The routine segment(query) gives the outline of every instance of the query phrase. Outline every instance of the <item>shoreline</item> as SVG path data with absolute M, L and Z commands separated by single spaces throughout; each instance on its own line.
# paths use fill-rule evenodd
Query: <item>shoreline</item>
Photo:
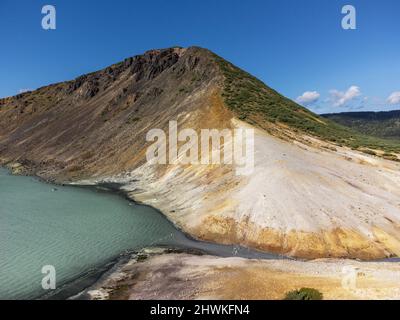
M 90 185 L 86 185 L 63 183 L 58 183 L 54 181 L 44 179 L 38 175 L 31 174 L 29 176 L 47 184 L 58 186 L 67 186 L 92 189 L 98 192 L 104 192 L 117 194 L 126 200 L 137 205 L 150 207 L 157 211 L 162 217 L 172 223 L 177 230 L 185 236 L 184 237 L 198 246 L 188 246 L 184 244 L 176 246 L 164 245 L 161 243 L 151 245 L 163 248 L 165 250 L 178 251 L 182 253 L 191 254 L 196 250 L 199 255 L 210 256 L 214 256 L 215 259 L 222 258 L 243 258 L 249 260 L 289 260 L 301 262 L 313 261 L 314 259 L 307 260 L 268 253 L 245 247 L 236 245 L 226 245 L 198 240 L 187 234 L 170 221 L 160 210 L 145 204 L 138 203 L 129 197 L 121 188 L 124 184 L 114 183 L 101 183 Z M 149 247 L 149 245 L 142 248 L 121 253 L 104 263 L 92 269 L 85 272 L 64 284 L 54 293 L 48 293 L 37 297 L 34 299 L 65 299 L 70 298 L 81 293 L 97 283 L 109 272 L 121 264 L 128 260 L 135 254 Z M 399 262 L 400 258 L 387 258 L 376 260 L 369 260 L 369 262 Z M 8 167 L 3 168 L 10 174 L 14 174 Z M 361 260 L 353 259 L 355 263 Z
M 125 184 L 116 182 L 103 182 L 92 184 L 82 184 L 67 182 L 57 182 L 56 180 L 46 179 L 33 173 L 33 171 L 29 169 L 26 170 L 31 174 L 15 174 L 8 167 L 0 165 L 0 168 L 3 168 L 13 175 L 17 175 L 31 177 L 41 182 L 51 185 L 60 186 L 64 186 L 94 190 L 97 192 L 104 192 L 118 195 L 127 201 L 135 205 L 150 208 L 154 210 L 164 219 L 165 219 L 174 226 L 174 228 L 184 235 L 189 241 L 207 246 L 223 247 L 235 249 L 238 249 L 238 253 L 245 251 L 247 251 L 255 256 L 265 257 L 265 259 L 272 258 L 298 260 L 314 260 L 312 259 L 307 259 L 270 252 L 264 251 L 249 247 L 237 244 L 225 244 L 216 242 L 212 242 L 198 239 L 186 232 L 170 219 L 160 210 L 150 205 L 139 202 L 132 198 L 121 188 Z
M 246 259 L 238 257 L 219 257 L 157 247 L 145 248 L 133 255 L 126 261 L 115 266 L 106 273 L 95 283 L 71 299 L 76 300 L 203 300 L 282 300 L 287 292 L 304 287 L 314 288 L 323 294 L 324 299 L 352 300 L 357 299 L 400 299 L 400 263 L 363 262 L 346 259 L 320 259 L 312 261 L 282 260 L 268 260 Z M 347 284 L 346 279 L 355 280 Z
M 239 256 L 266 259 L 291 259 L 288 257 L 266 253 L 241 246 L 229 245 L 214 243 L 198 240 L 192 237 L 178 228 L 159 210 L 150 206 L 136 202 L 128 196 L 124 191 L 119 188 L 121 184 L 116 184 L 102 183 L 91 185 L 86 185 L 63 183 L 58 183 L 33 174 L 28 175 L 24 174 L 14 174 L 10 168 L 4 166 L 0 166 L 0 170 L 4 170 L 7 174 L 17 176 L 25 176 L 54 187 L 60 186 L 87 189 L 93 190 L 94 192 L 114 194 L 133 204 L 138 206 L 149 207 L 156 211 L 161 217 L 173 225 L 176 230 L 184 237 L 185 242 L 172 246 L 162 242 L 165 240 L 145 245 L 144 247 L 133 249 L 134 245 L 127 251 L 119 253 L 115 256 L 106 261 L 83 272 L 79 275 L 69 280 L 53 292 L 38 295 L 33 297 L 33 299 L 64 299 L 79 293 L 86 288 L 94 284 L 105 273 L 115 266 L 129 257 L 136 252 L 146 247 L 156 245 L 164 248 L 168 250 L 178 250 L 191 253 L 197 251 L 201 254 L 211 254 L 217 256 Z
M 151 208 L 156 211 L 189 239 L 197 241 L 235 246 L 240 242 L 242 247 L 247 247 L 255 251 L 297 259 L 312 260 L 322 258 L 328 258 L 351 259 L 365 261 L 383 261 L 400 258 L 399 254 L 395 248 L 396 242 L 389 234 L 374 227 L 373 232 L 380 236 L 379 240 L 366 240 L 371 246 L 362 245 L 364 240 L 356 230 L 350 227 L 325 229 L 309 232 L 300 228 L 282 230 L 267 226 L 258 226 L 256 222 L 249 222 L 245 219 L 241 222 L 230 217 L 226 218 L 211 214 L 206 214 L 202 225 L 197 227 L 188 227 L 187 221 L 176 214 L 177 205 L 170 206 L 175 203 L 173 199 L 167 203 L 162 195 L 154 196 L 146 194 L 147 187 L 145 175 L 138 180 L 133 178 L 129 180 L 112 176 L 93 177 L 79 177 L 75 175 L 74 180 L 60 177 L 55 179 L 54 172 L 28 160 L 16 162 L 0 157 L 0 162 L 17 171 L 17 174 L 34 176 L 47 183 L 83 187 L 94 187 L 98 190 L 104 189 L 117 193 L 129 201 L 137 205 L 141 205 Z M 136 186 L 140 190 L 138 194 L 129 189 L 132 183 L 142 183 Z M 246 228 L 251 229 L 250 237 L 244 238 L 236 238 L 247 232 Z M 198 212 L 191 212 L 194 220 L 203 216 Z M 382 246 L 387 242 L 388 246 L 385 250 Z M 371 244 L 376 241 L 376 246 Z M 148 202 L 146 197 L 150 197 Z

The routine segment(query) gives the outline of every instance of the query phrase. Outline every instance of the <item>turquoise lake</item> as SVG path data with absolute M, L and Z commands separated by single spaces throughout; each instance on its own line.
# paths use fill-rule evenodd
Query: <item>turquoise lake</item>
M 196 241 L 188 237 L 156 210 L 150 207 L 136 204 L 115 193 L 88 188 L 69 186 L 57 186 L 40 181 L 34 177 L 14 176 L 0 168 L 0 299 L 26 299 L 39 298 L 52 293 L 41 288 L 41 283 L 44 276 L 41 272 L 43 266 L 50 265 L 55 267 L 57 290 L 75 293 L 69 286 L 77 290 L 76 284 L 69 285 L 78 279 L 88 278 L 87 283 L 96 272 L 125 252 L 149 246 L 160 245 L 184 248 L 200 249 L 208 253 L 224 256 L 238 255 L 245 257 L 272 258 L 277 256 L 252 251 L 241 247 L 220 245 Z
M 40 271 L 44 265 L 54 265 L 56 272 L 57 287 L 92 268 L 103 264 L 125 251 L 163 242 L 167 244 L 175 244 L 173 235 L 178 232 L 171 223 L 150 207 L 136 205 L 116 194 L 98 191 L 94 189 L 65 186 L 56 186 L 41 182 L 34 178 L 9 175 L 6 170 L 0 168 L 0 298 L 6 299 L 21 298 L 33 298 L 46 293 L 41 287 L 41 281 L 44 276 Z

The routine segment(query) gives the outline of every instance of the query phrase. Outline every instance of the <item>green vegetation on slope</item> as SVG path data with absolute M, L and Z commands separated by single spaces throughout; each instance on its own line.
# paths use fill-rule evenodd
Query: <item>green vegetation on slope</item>
M 344 126 L 349 127 L 360 132 L 360 133 L 387 139 L 400 139 L 400 110 L 394 110 L 396 111 L 378 112 L 349 112 L 321 115 L 324 117 L 340 124 Z
M 312 288 L 300 288 L 302 289 L 291 291 L 286 293 L 285 298 L 285 300 L 322 300 L 323 298 L 323 294 L 317 290 Z
M 382 150 L 386 152 L 400 152 L 400 142 L 372 137 L 361 134 L 349 128 L 344 127 L 328 119 L 323 118 L 315 114 L 275 91 L 253 76 L 230 63 L 220 57 L 214 56 L 221 69 L 225 77 L 224 90 L 222 94 L 228 107 L 237 114 L 238 118 L 254 124 L 261 124 L 259 118 L 274 123 L 282 123 L 292 128 L 318 137 L 322 139 L 353 148 L 362 150 L 366 148 Z

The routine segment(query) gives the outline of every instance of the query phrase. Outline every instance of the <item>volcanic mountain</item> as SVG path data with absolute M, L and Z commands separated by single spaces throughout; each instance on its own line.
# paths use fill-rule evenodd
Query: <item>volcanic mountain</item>
M 198 47 L 152 50 L 96 72 L 81 76 L 74 80 L 51 85 L 12 97 L 0 99 L 0 163 L 9 167 L 16 173 L 32 174 L 61 183 L 94 184 L 117 181 L 131 198 L 159 209 L 180 228 L 198 239 L 239 244 L 282 254 L 307 258 L 326 257 L 378 258 L 400 254 L 400 176 L 398 158 L 400 144 L 395 141 L 366 136 L 317 115 L 281 95 L 254 77 L 207 50 Z M 177 121 L 179 129 L 190 128 L 195 130 L 251 128 L 255 130 L 255 157 L 254 172 L 245 176 L 235 175 L 235 164 L 217 165 L 172 164 L 156 165 L 146 162 L 146 151 L 150 143 L 146 141 L 146 135 L 153 127 L 168 131 L 170 121 Z M 224 147 L 234 142 L 226 140 Z

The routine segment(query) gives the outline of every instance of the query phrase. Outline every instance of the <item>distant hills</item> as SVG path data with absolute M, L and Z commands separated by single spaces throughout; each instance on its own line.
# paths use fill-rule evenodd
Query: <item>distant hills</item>
M 400 139 L 400 110 L 393 110 L 395 111 L 369 112 L 348 112 L 327 114 L 323 114 L 322 116 L 344 126 L 351 128 L 365 134 L 382 138 L 391 139 Z
M 375 150 L 381 150 L 387 154 L 400 152 L 400 143 L 389 139 L 384 139 L 374 136 L 363 134 L 346 126 L 344 126 L 314 113 L 280 94 L 253 76 L 220 57 L 215 57 L 225 78 L 222 95 L 226 104 L 235 114 L 238 118 L 256 126 L 264 128 L 271 127 L 267 124 L 273 124 L 290 128 L 292 133 L 306 133 L 324 140 L 362 151 Z M 272 135 L 277 135 L 275 131 Z

